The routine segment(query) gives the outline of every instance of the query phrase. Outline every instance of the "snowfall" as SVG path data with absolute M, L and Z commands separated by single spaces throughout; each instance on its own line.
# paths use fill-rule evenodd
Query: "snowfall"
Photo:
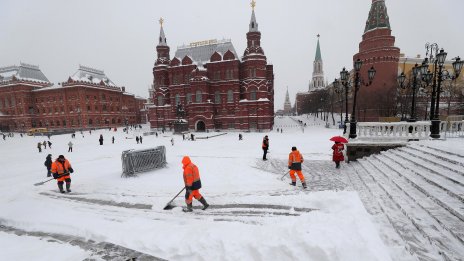
M 338 171 L 331 161 L 331 137 L 342 134 L 341 129 L 325 128 L 323 122 L 312 117 L 300 116 L 293 119 L 288 117 L 276 118 L 274 130 L 269 132 L 242 132 L 243 140 L 238 140 L 239 132 L 195 133 L 197 138 L 223 134 L 219 136 L 191 141 L 169 132 L 143 136 L 143 144 L 137 144 L 135 138 L 150 130 L 148 126 L 125 133 L 119 127 L 117 131 L 99 130 L 77 134 L 74 140 L 70 134 L 51 136 L 52 147 L 38 152 L 37 143 L 48 139 L 42 136 L 16 136 L 0 141 L 0 246 L 0 260 L 125 260 L 133 255 L 138 255 L 140 260 L 270 260 L 396 260 L 406 253 L 402 247 L 394 248 L 385 245 L 396 238 L 369 215 L 357 192 L 330 184 L 334 176 L 344 176 L 345 162 Z M 121 155 L 124 150 L 153 148 L 157 146 L 166 146 L 166 167 L 142 173 L 132 178 L 121 178 L 122 170 Z M 199 169 L 202 183 L 201 193 L 212 207 L 202 212 L 199 201 L 194 200 L 194 213 L 183 213 L 184 192 L 172 202 L 176 207 L 170 210 L 163 210 L 167 203 L 184 187 L 181 161 L 183 156 L 189 156 Z M 33 185 L 47 179 L 44 163 L 47 154 L 52 154 L 53 159 L 62 154 L 69 160 L 73 167 L 71 193 L 62 194 L 58 192 L 56 181 L 52 180 L 40 186 Z M 296 146 L 303 154 L 306 164 L 303 172 L 308 182 L 308 189 L 304 190 L 298 180 L 296 187 L 290 186 L 288 175 L 281 179 L 287 171 L 287 159 L 292 146 Z M 325 162 L 333 167 L 328 173 L 318 176 L 320 180 L 312 178 L 311 162 Z M 269 136 L 270 148 L 267 161 L 262 160 L 261 142 L 265 134 Z M 300 119 L 308 125 L 303 129 L 294 119 Z M 73 152 L 67 152 L 69 140 L 74 143 Z M 98 140 L 101 133 L 105 143 L 100 147 Z M 281 134 L 276 128 L 284 129 Z M 115 143 L 110 142 L 114 135 Z

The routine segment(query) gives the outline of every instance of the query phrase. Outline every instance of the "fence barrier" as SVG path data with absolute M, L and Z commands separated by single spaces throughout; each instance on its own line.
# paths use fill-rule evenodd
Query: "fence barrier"
M 150 170 L 164 167 L 166 164 L 166 148 L 163 146 L 159 146 L 151 149 L 139 150 L 127 150 L 122 152 L 121 161 L 122 159 L 122 167 L 123 171 L 121 177 L 134 177 L 136 173 L 148 171 Z

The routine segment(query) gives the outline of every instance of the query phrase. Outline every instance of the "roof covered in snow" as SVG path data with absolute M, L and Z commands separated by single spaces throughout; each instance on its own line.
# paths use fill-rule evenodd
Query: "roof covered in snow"
M 233 53 L 235 57 L 238 57 L 236 53 L 235 49 L 230 39 L 216 40 L 215 38 L 214 40 L 210 40 L 192 43 L 188 45 L 179 46 L 175 53 L 175 57 L 178 57 L 181 61 L 185 56 L 189 56 L 195 63 L 204 64 L 209 62 L 211 57 L 214 52 L 218 52 L 219 54 L 224 55 L 229 49 Z
M 37 65 L 33 65 L 24 63 L 20 63 L 20 66 L 12 65 L 14 66 L 0 67 L 0 81 L 8 81 L 13 79 L 13 75 L 17 79 L 43 82 L 50 83 L 50 82 Z
M 116 86 L 105 74 L 103 70 L 100 70 L 85 66 L 79 65 L 79 68 L 76 73 L 74 73 L 71 77 L 72 80 L 79 81 L 87 82 L 96 84 L 100 84 L 102 80 L 104 84 L 108 86 Z

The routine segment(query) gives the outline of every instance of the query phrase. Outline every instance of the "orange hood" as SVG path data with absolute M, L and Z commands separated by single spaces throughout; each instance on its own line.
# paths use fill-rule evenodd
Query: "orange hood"
M 182 160 L 183 167 L 184 167 L 191 163 L 191 158 L 190 160 L 189 156 L 184 156 Z

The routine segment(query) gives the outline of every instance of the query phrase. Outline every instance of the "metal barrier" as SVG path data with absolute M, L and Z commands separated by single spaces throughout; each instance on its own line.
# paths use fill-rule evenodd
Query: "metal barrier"
M 123 171 L 121 177 L 134 177 L 136 173 L 147 171 L 158 168 L 163 168 L 166 164 L 166 148 L 163 146 L 159 146 L 153 149 L 137 150 L 127 150 L 122 152 L 121 161 L 122 159 L 122 167 Z

